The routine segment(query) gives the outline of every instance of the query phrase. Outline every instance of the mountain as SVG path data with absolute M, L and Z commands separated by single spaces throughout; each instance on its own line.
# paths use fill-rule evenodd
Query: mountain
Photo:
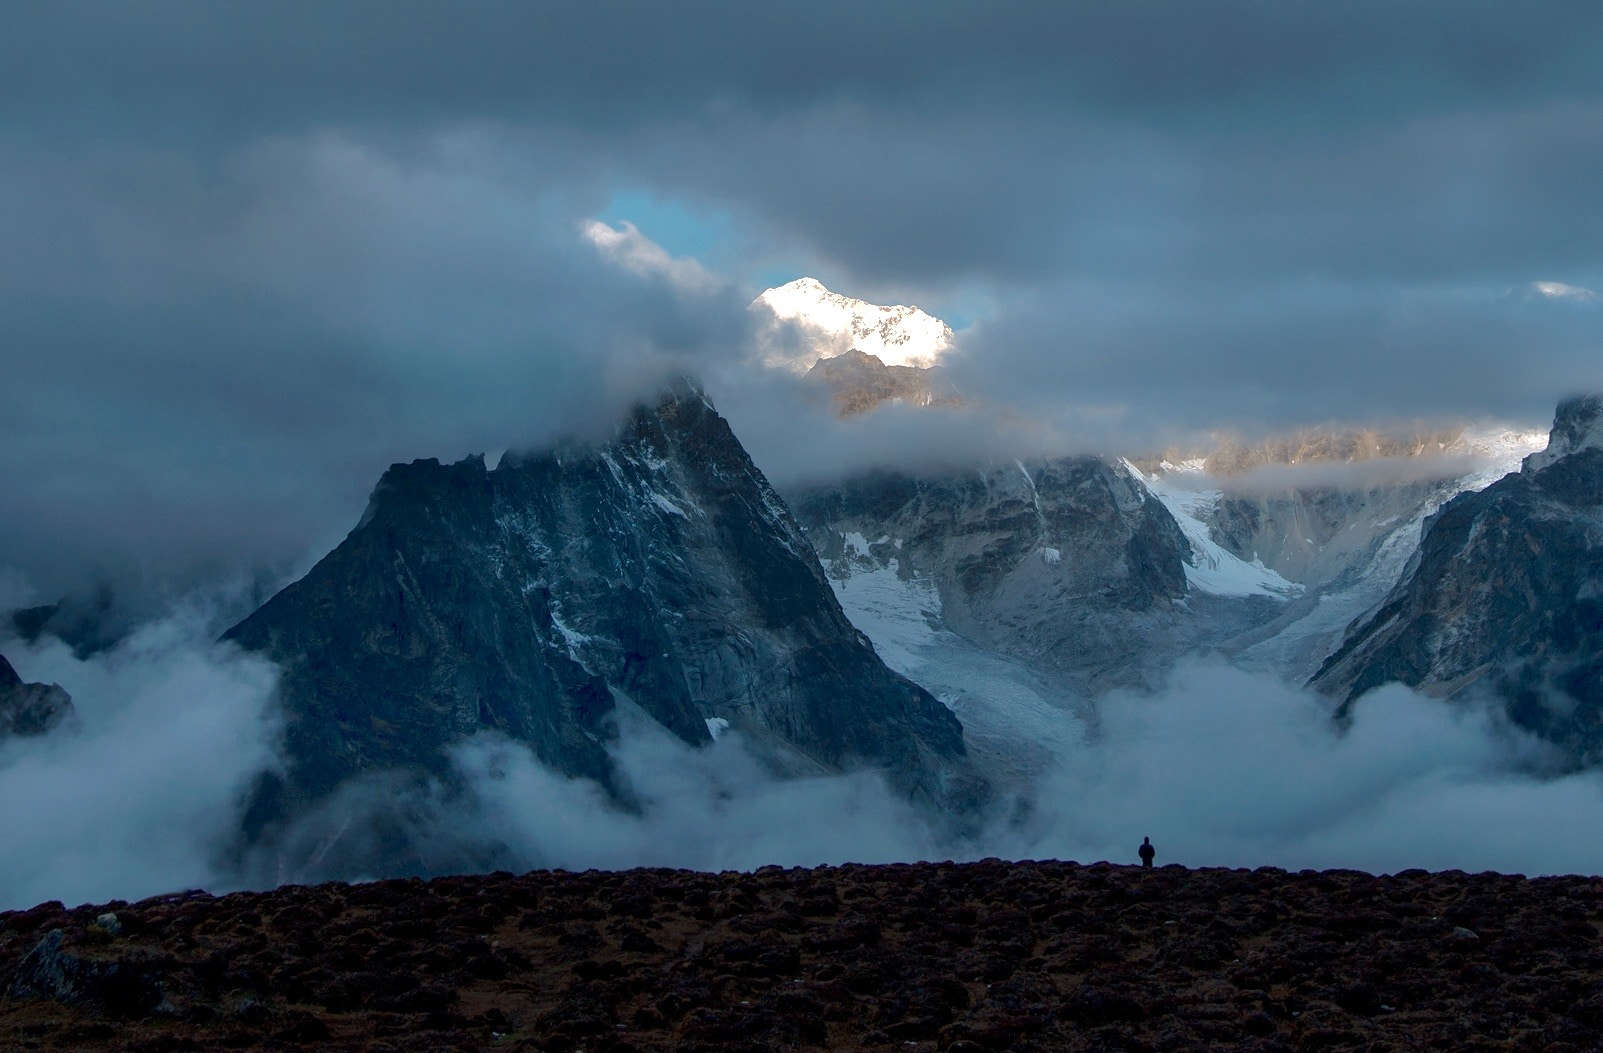
M 834 399 L 839 416 L 845 417 L 869 411 L 888 401 L 900 401 L 917 406 L 954 405 L 960 403 L 955 391 L 936 368 L 886 364 L 876 356 L 854 349 L 833 357 L 819 359 L 806 373 L 807 378 L 825 387 Z
M 46 734 L 72 717 L 73 711 L 70 696 L 58 684 L 25 683 L 6 659 L 0 655 L 0 742 L 10 737 L 31 737 Z
M 1173 516 L 1123 467 L 1090 457 L 995 464 L 985 469 L 924 478 L 880 470 L 793 496 L 795 511 L 837 588 L 856 577 L 889 574 L 904 582 L 919 581 L 933 589 L 942 626 L 983 648 L 1026 661 L 1087 690 L 1145 681 L 1151 669 L 1142 652 L 1141 636 L 1163 631 L 1187 593 L 1185 563 L 1191 551 Z
M 1189 535 L 1195 556 L 1189 575 L 1198 589 L 1229 594 L 1277 596 L 1285 603 L 1274 617 L 1218 644 L 1221 650 L 1243 666 L 1271 671 L 1300 682 L 1312 675 L 1339 644 L 1349 623 L 1373 609 L 1399 579 L 1418 545 L 1424 521 L 1452 496 L 1489 485 L 1519 467 L 1520 459 L 1545 444 L 1544 434 L 1509 429 L 1453 429 L 1389 437 L 1372 431 L 1306 431 L 1248 446 L 1227 440 L 1203 456 L 1149 464 L 1142 480 L 1166 504 Z
M 1494 696 L 1514 722 L 1559 745 L 1577 764 L 1603 760 L 1603 396 L 1570 399 L 1558 406 L 1547 450 L 1527 456 L 1521 469 L 1484 489 L 1454 497 L 1429 521 L 1409 570 L 1371 616 L 1356 625 L 1313 678 L 1312 685 L 1341 699 L 1344 710 L 1367 690 L 1395 680 L 1445 697 Z
M 737 728 L 784 769 L 805 774 L 873 764 L 913 796 L 939 796 L 943 768 L 965 754 L 961 725 L 931 694 L 888 670 L 843 613 L 797 524 L 703 393 L 686 381 L 632 413 L 609 442 L 505 456 L 493 471 L 478 457 L 445 466 L 431 459 L 392 467 L 382 478 L 360 523 L 332 553 L 225 635 L 281 664 L 288 769 L 263 783 L 247 823 L 252 833 L 310 806 L 356 775 L 394 767 L 448 777 L 448 747 L 484 728 L 528 744 L 545 764 L 559 772 L 595 779 L 625 799 L 606 751 L 618 707 L 634 706 L 691 746 L 705 744 L 723 727 Z
M 904 305 L 881 306 L 834 293 L 813 278 L 803 278 L 765 291 L 752 302 L 752 310 L 771 320 L 763 339 L 762 355 L 767 364 L 804 373 L 822 358 L 830 358 L 856 349 L 888 366 L 932 367 L 953 346 L 953 332 L 946 323 L 918 308 Z
M 101 583 L 89 595 L 65 597 L 54 603 L 12 611 L 9 616 L 12 631 L 23 641 L 30 644 L 47 635 L 56 637 L 71 648 L 75 656 L 82 660 L 115 646 L 130 630 L 135 621 L 133 614 L 116 603 L 109 585 Z

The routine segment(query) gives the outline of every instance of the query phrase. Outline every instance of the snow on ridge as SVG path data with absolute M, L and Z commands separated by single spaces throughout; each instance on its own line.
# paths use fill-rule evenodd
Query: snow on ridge
M 1546 451 L 1549 437 L 1547 432 L 1525 429 L 1478 427 L 1466 429 L 1461 441 L 1471 454 L 1482 462 L 1481 466 L 1464 477 L 1461 490 L 1479 490 L 1520 469 L 1525 457 Z
M 1127 471 L 1169 510 L 1189 542 L 1193 554 L 1184 566 L 1187 580 L 1193 589 L 1221 596 L 1264 596 L 1285 600 L 1303 592 L 1305 587 L 1288 580 L 1256 559 L 1248 564 L 1216 543 L 1202 518 L 1222 497 L 1219 490 L 1195 490 L 1168 482 L 1158 475 L 1146 475 L 1127 459 L 1122 462 Z M 1195 468 L 1179 468 L 1177 474 L 1200 475 L 1199 463 Z
M 833 357 L 853 349 L 876 356 L 887 365 L 933 366 L 953 346 L 953 330 L 943 321 L 912 305 L 875 305 L 832 292 L 816 279 L 804 278 L 764 291 L 751 304 L 772 313 L 773 322 L 763 348 L 764 364 L 804 372 L 822 358 Z M 797 324 L 806 338 L 800 346 L 789 346 L 779 333 L 786 323 Z

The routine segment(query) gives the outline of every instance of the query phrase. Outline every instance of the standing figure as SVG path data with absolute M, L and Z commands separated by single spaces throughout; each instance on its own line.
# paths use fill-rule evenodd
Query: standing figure
M 1150 837 L 1144 837 L 1138 852 L 1144 868 L 1152 868 L 1155 856 L 1155 849 L 1150 842 Z

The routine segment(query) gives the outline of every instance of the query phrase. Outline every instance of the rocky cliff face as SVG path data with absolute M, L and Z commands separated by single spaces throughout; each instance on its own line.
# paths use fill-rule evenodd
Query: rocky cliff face
M 1559 407 L 1548 452 L 1527 457 L 1523 469 L 1478 492 L 1463 494 L 1446 504 L 1428 524 L 1409 569 L 1374 614 L 1356 625 L 1311 681 L 1349 706 L 1359 695 L 1383 683 L 1398 681 L 1449 697 L 1487 691 L 1501 699 L 1517 723 L 1563 746 L 1572 760 L 1587 764 L 1603 757 L 1603 445 L 1599 444 L 1603 397 L 1572 399 Z
M 1171 514 L 1125 470 L 1090 457 L 1000 465 L 986 470 L 925 479 L 881 471 L 795 497 L 796 512 L 831 576 L 843 578 L 864 570 L 892 568 L 903 577 L 922 577 L 935 584 L 945 626 L 982 646 L 1060 674 L 1088 690 L 1141 681 L 1148 672 L 1143 639 L 1166 631 L 1187 588 L 1184 565 L 1191 549 Z
M 6 659 L 0 655 L 0 742 L 9 737 L 31 737 L 45 734 L 69 719 L 73 712 L 70 696 L 57 684 L 25 683 Z
M 687 743 L 709 742 L 709 722 L 725 721 L 770 749 L 777 762 L 801 771 L 831 771 L 862 764 L 882 766 L 906 791 L 934 794 L 941 764 L 964 753 L 961 727 L 951 713 L 925 691 L 887 669 L 842 612 L 798 526 L 703 394 L 683 384 L 653 407 L 637 409 L 609 443 L 504 458 L 494 471 L 477 458 L 446 466 L 430 460 L 390 468 L 356 529 L 311 571 L 225 635 L 280 662 L 290 768 L 257 799 L 249 825 L 259 827 L 327 794 L 350 776 L 391 766 L 443 773 L 447 747 L 479 729 L 494 729 L 529 745 L 550 768 L 614 785 L 606 749 L 614 707 L 632 703 Z

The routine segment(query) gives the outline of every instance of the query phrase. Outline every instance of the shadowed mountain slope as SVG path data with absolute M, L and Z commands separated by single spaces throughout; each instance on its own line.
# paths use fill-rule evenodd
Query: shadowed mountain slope
M 633 705 L 692 746 L 710 741 L 710 724 L 740 729 L 782 769 L 804 774 L 872 764 L 913 795 L 939 795 L 942 765 L 964 754 L 961 727 L 951 713 L 925 691 L 887 669 L 842 612 L 798 527 L 705 395 L 682 383 L 653 406 L 637 408 L 609 442 L 506 456 L 494 471 L 477 458 L 445 466 L 429 459 L 388 470 L 357 528 L 315 568 L 225 635 L 281 663 L 288 769 L 258 793 L 248 825 L 255 831 L 322 798 L 351 776 L 396 767 L 446 776 L 451 745 L 487 729 L 528 744 L 546 765 L 562 773 L 593 778 L 619 792 L 607 753 L 615 706 Z
M 1410 569 L 1370 618 L 1355 626 L 1311 682 L 1346 705 L 1371 688 L 1394 680 L 1448 697 L 1489 693 L 1503 702 L 1512 720 L 1563 747 L 1571 760 L 1586 764 L 1603 757 L 1603 440 L 1603 398 L 1594 396 L 1566 401 L 1558 409 L 1548 450 L 1528 457 L 1523 468 L 1483 490 L 1454 498 L 1428 524 Z

